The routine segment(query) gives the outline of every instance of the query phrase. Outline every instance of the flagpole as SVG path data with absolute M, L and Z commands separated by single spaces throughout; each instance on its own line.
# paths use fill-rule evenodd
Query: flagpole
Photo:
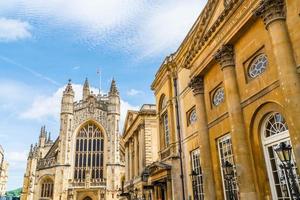
M 102 83 L 101 76 L 101 71 L 98 67 L 97 72 L 98 76 L 99 74 L 99 94 L 101 97 L 101 81 Z

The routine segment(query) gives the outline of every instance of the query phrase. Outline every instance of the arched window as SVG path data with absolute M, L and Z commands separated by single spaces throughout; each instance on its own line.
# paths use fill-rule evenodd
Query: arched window
M 160 106 L 159 107 L 161 112 L 165 107 L 166 109 L 167 103 L 167 99 L 165 95 L 162 95 L 160 99 Z
M 281 166 L 281 162 L 274 150 L 281 142 L 291 145 L 290 137 L 287 124 L 282 114 L 277 112 L 269 113 L 262 123 L 262 142 L 264 147 L 264 151 L 267 168 L 272 194 L 273 199 L 279 199 L 290 200 L 294 199 L 290 193 L 288 189 L 288 183 L 290 175 L 285 173 L 284 169 L 279 166 Z M 298 179 L 297 183 L 299 188 L 299 176 L 297 172 L 294 156 L 292 154 L 292 162 L 294 167 L 293 171 L 294 173 L 293 175 Z
M 53 190 L 54 186 L 53 188 L 54 185 L 52 180 L 53 179 L 47 178 L 43 180 L 41 186 L 41 195 L 40 195 L 42 199 L 49 199 L 49 200 L 53 198 Z
M 261 54 L 257 56 L 256 56 L 251 63 L 248 70 L 248 74 L 250 78 L 255 78 L 261 74 L 266 70 L 268 62 L 267 58 L 265 54 Z
M 82 127 L 79 131 L 77 135 L 76 142 L 75 162 L 74 179 L 75 182 L 84 182 L 87 177 L 89 177 L 92 183 L 95 182 L 99 182 L 103 181 L 103 170 L 104 148 L 104 139 L 103 134 L 99 128 L 93 123 L 89 123 Z
M 92 198 L 88 197 L 86 197 L 82 200 L 92 200 Z

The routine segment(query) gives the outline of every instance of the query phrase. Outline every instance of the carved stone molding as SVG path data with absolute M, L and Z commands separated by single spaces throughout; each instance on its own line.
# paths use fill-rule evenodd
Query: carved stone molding
M 218 50 L 214 56 L 214 58 L 221 66 L 222 71 L 225 67 L 231 66 L 235 66 L 234 50 L 234 46 L 230 44 L 225 44 L 227 45 L 224 45 Z
M 192 88 L 194 95 L 203 94 L 204 92 L 204 82 L 203 77 L 199 76 L 195 76 L 197 77 L 192 78 L 189 84 L 189 87 Z
M 197 28 L 195 28 L 196 33 L 192 43 L 190 46 L 188 51 L 186 52 L 183 67 L 189 69 L 198 52 L 199 52 L 219 27 L 227 18 L 230 14 L 234 12 L 236 7 L 237 7 L 244 1 L 242 0 L 227 0 L 227 2 L 224 9 L 209 29 L 209 30 L 205 31 L 207 27 L 207 24 L 213 12 L 213 8 L 216 7 L 216 6 L 219 1 L 214 0 L 210 0 L 207 4 L 202 12 L 201 16 L 202 18 Z
M 284 0 L 262 0 L 258 8 L 255 12 L 255 15 L 261 17 L 263 20 L 266 27 L 267 28 L 270 23 L 277 20 L 284 20 L 286 19 L 285 4 Z

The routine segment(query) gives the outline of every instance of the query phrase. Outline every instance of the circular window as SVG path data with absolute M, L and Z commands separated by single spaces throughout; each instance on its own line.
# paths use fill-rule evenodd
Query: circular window
M 259 55 L 252 61 L 248 71 L 248 73 L 250 77 L 250 78 L 254 78 L 258 76 L 263 73 L 266 69 L 268 62 L 267 58 L 265 54 L 261 54 Z
M 283 116 L 279 113 L 273 113 L 268 116 L 266 121 L 265 124 L 265 133 L 264 133 L 266 138 L 271 136 L 276 135 L 288 130 L 288 127 L 286 122 Z
M 196 110 L 194 109 L 190 112 L 189 119 L 189 124 L 191 124 L 195 123 L 197 119 Z
M 220 88 L 218 88 L 215 93 L 213 97 L 213 104 L 216 106 L 220 105 L 224 100 L 225 96 L 224 88 L 222 87 Z

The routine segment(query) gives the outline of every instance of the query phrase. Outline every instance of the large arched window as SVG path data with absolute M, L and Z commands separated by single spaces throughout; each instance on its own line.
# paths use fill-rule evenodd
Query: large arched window
M 279 166 L 281 166 L 281 162 L 276 154 L 274 150 L 281 142 L 291 145 L 290 137 L 287 124 L 282 114 L 277 112 L 272 112 L 267 115 L 262 124 L 262 142 L 264 147 L 264 151 L 270 184 L 273 199 L 284 200 L 290 200 L 294 199 L 290 193 L 288 189 L 288 183 L 290 175 L 285 173 L 284 169 Z M 294 175 L 299 181 L 299 176 L 296 172 L 296 168 L 294 156 L 292 155 L 294 170 L 293 169 Z
M 103 180 L 104 144 L 104 139 L 103 134 L 99 128 L 93 123 L 89 123 L 82 127 L 79 131 L 76 138 L 75 166 L 74 175 L 74 182 L 84 182 L 86 178 L 89 178 L 91 182 L 102 182 Z
M 40 195 L 41 199 L 45 200 L 47 199 L 51 200 L 53 197 L 53 191 L 54 185 L 52 179 L 48 178 L 46 178 L 42 181 L 41 186 L 41 193 Z

